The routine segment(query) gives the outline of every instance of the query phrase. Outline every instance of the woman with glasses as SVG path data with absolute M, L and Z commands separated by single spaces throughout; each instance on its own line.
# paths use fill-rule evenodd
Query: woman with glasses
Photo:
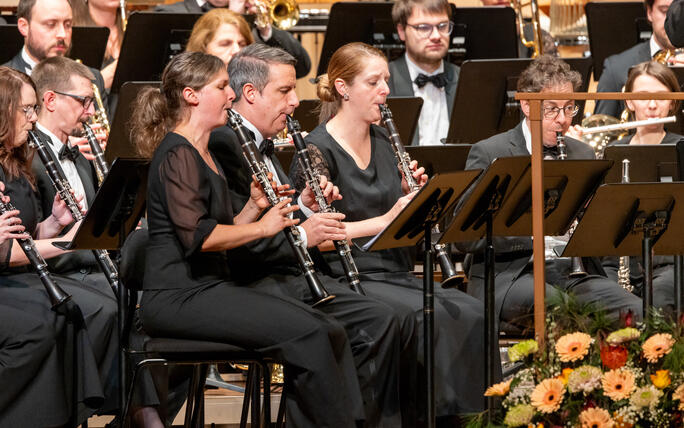
M 328 73 L 319 77 L 317 90 L 321 103 L 322 123 L 305 138 L 315 163 L 314 169 L 338 186 L 343 199 L 332 203 L 335 208 L 346 215 L 345 228 L 349 238 L 357 243 L 376 234 L 389 224 L 414 195 L 399 174 L 396 160 L 385 130 L 374 123 L 381 119 L 378 104 L 384 104 L 389 93 L 388 85 L 389 73 L 387 61 L 381 51 L 362 43 L 350 43 L 337 50 L 329 62 Z M 455 289 L 443 290 L 438 284 L 435 288 L 435 361 L 436 415 L 449 427 L 456 415 L 483 410 L 484 365 L 482 360 L 484 332 L 482 306 L 477 300 Z M 413 262 L 408 248 L 371 252 L 363 252 L 352 246 L 352 253 L 360 273 L 362 286 L 367 294 L 389 304 L 411 306 L 417 321 L 422 324 L 422 280 L 412 275 Z M 346 281 L 339 257 L 332 251 L 323 255 L 332 275 Z M 304 176 L 295 158 L 290 174 L 296 188 L 301 191 L 306 185 Z M 427 180 L 423 168 L 415 168 L 414 177 L 422 186 Z M 418 339 L 417 348 L 419 366 L 423 365 L 422 339 Z M 412 384 L 405 388 L 423 391 Z M 423 372 L 419 370 L 419 379 L 424 382 Z

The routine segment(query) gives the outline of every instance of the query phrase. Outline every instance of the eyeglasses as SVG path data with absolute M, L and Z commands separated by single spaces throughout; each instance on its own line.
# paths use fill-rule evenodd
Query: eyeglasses
M 446 21 L 435 25 L 426 23 L 414 25 L 410 24 L 405 24 L 409 27 L 413 28 L 417 33 L 420 37 L 425 38 L 429 37 L 432 33 L 435 27 L 439 33 L 443 35 L 449 35 L 453 31 L 454 23 L 450 21 Z
M 81 103 L 83 108 L 87 110 L 92 104 L 94 100 L 94 97 L 90 96 L 83 96 L 72 94 L 56 91 L 54 91 L 55 93 L 72 98 L 80 102 Z
M 26 120 L 30 120 L 34 112 L 37 116 L 39 114 L 41 107 L 40 105 L 29 105 L 27 106 L 23 106 L 20 108 L 24 113 L 26 117 Z
M 543 107 L 542 111 L 545 118 L 548 119 L 555 119 L 559 114 L 562 110 L 566 117 L 572 117 L 576 116 L 579 111 L 579 106 L 573 105 L 569 105 L 562 108 L 558 107 Z

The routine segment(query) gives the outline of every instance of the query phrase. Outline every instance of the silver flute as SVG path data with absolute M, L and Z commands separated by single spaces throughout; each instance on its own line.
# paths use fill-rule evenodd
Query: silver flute
M 95 158 L 92 162 L 96 172 L 98 183 L 101 185 L 109 171 L 109 166 L 104 157 L 104 153 L 91 127 L 87 124 L 83 122 L 84 133 L 91 149 L 91 151 Z
M 393 119 L 392 114 L 388 107 L 384 104 L 379 104 L 379 108 L 381 113 L 383 123 L 389 134 L 390 141 L 399 165 L 400 170 L 409 187 L 411 192 L 418 190 L 420 187 L 413 177 L 413 172 L 410 167 L 411 159 L 409 155 L 405 150 Z M 449 288 L 458 285 L 464 281 L 465 275 L 463 271 L 458 271 L 454 266 L 447 251 L 447 247 L 443 244 L 433 244 L 432 248 L 435 252 L 435 256 L 440 265 L 442 276 L 442 280 L 441 284 L 443 288 Z M 433 233 L 440 233 L 439 228 L 436 224 L 433 229 Z
M 46 145 L 33 131 L 29 131 L 29 145 L 34 148 L 44 166 L 53 185 L 60 198 L 65 202 L 71 213 L 74 221 L 78 222 L 84 218 L 81 209 L 72 192 L 72 188 L 69 182 L 55 163 L 52 156 L 48 151 L 49 149 Z M 91 250 L 95 256 L 97 262 L 112 288 L 116 292 L 118 288 L 118 269 L 111 259 L 107 251 L 100 249 Z
M 335 212 L 335 210 L 327 201 L 321 189 L 318 174 L 315 173 L 309 152 L 305 142 L 301 135 L 300 124 L 289 115 L 286 115 L 287 127 L 289 132 L 292 137 L 297 152 L 299 163 L 306 178 L 306 182 L 313 192 L 316 201 L 320 208 L 320 212 L 324 213 Z M 358 269 L 353 258 L 351 248 L 347 239 L 343 240 L 334 241 L 335 248 L 340 258 L 350 288 L 358 294 L 366 295 L 361 285 Z
M 276 205 L 281 201 L 274 190 L 268 177 L 268 168 L 247 129 L 242 123 L 241 117 L 232 110 L 228 110 L 229 124 L 234 131 L 241 145 L 243 153 L 252 173 L 256 178 L 272 207 Z M 316 274 L 313 261 L 301 238 L 300 233 L 296 226 L 289 226 L 283 230 L 303 272 L 314 301 L 313 307 L 330 301 L 336 297 L 328 293 Z

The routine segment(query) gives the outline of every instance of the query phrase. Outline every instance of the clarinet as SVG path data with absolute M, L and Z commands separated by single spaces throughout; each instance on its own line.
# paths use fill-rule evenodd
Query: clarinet
M 306 182 L 312 190 L 321 212 L 326 213 L 335 212 L 335 209 L 329 205 L 320 187 L 318 175 L 314 171 L 310 155 L 305 142 L 302 137 L 299 122 L 295 120 L 289 115 L 287 115 L 287 128 L 292 137 L 297 153 L 300 165 L 306 177 Z M 365 296 L 365 293 L 360 282 L 358 270 L 353 258 L 349 241 L 345 240 L 334 241 L 335 248 L 339 256 L 348 282 L 351 289 L 357 293 Z
M 274 206 L 281 201 L 274 190 L 268 177 L 268 169 L 255 143 L 242 123 L 241 116 L 229 109 L 229 124 L 236 134 L 243 150 L 243 154 L 250 168 L 251 172 L 256 178 L 271 205 Z M 313 260 L 304 245 L 299 232 L 296 226 L 290 226 L 283 230 L 303 272 L 314 300 L 313 307 L 331 301 L 335 296 L 328 293 L 323 286 L 316 274 Z
M 104 153 L 91 127 L 87 124 L 83 123 L 85 134 L 91 149 L 91 151 L 95 158 L 92 163 L 95 169 L 99 185 L 101 185 L 109 171 L 109 167 L 104 157 Z
M 588 275 L 583 265 L 581 257 L 576 257 L 576 256 L 571 258 L 571 266 L 570 273 L 567 275 L 571 278 L 579 278 Z M 565 143 L 563 134 L 560 132 L 556 132 L 556 139 L 558 151 L 558 160 L 567 160 L 567 147 Z M 569 232 L 571 236 L 578 224 L 577 219 L 573 223 Z
M 379 108 L 381 113 L 383 123 L 389 134 L 390 141 L 396 157 L 398 161 L 401 172 L 408 185 L 411 192 L 418 190 L 420 187 L 414 178 L 410 167 L 411 159 L 408 153 L 406 152 L 393 120 L 391 110 L 384 104 L 379 104 Z M 463 272 L 458 272 L 454 266 L 447 252 L 447 247 L 443 244 L 433 244 L 432 248 L 440 265 L 443 279 L 441 284 L 443 288 L 449 288 L 457 285 L 463 282 L 465 276 Z M 433 229 L 433 233 L 440 233 L 439 228 L 436 224 Z
M 634 288 L 631 283 L 630 274 L 630 256 L 620 256 L 619 259 L 619 265 L 617 274 L 618 278 L 618 284 L 623 287 L 626 291 L 632 292 Z M 629 183 L 630 181 L 629 167 L 630 163 L 629 159 L 623 159 L 622 164 L 622 183 Z
M 84 216 L 73 194 L 70 183 L 57 167 L 44 142 L 40 140 L 33 131 L 29 131 L 29 145 L 35 149 L 46 170 L 49 177 L 56 191 L 60 197 L 66 204 L 76 222 L 82 220 Z M 106 250 L 98 249 L 92 251 L 102 271 L 105 275 L 112 288 L 116 292 L 118 288 L 118 271 Z
M 32 238 L 30 236 L 27 238 L 17 239 L 17 240 L 26 256 L 38 275 L 47 293 L 54 311 L 59 311 L 57 310 L 72 297 L 64 291 L 53 279 L 47 267 L 47 263 L 38 251 Z M 16 209 L 10 202 L 5 203 L 0 200 L 0 215 Z

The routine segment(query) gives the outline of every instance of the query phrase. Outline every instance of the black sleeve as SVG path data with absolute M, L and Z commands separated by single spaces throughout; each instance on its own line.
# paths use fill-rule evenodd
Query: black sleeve
M 9 263 L 10 259 L 13 240 L 11 238 L 0 244 L 0 272 L 4 271 L 9 267 Z
M 309 55 L 298 40 L 290 33 L 272 26 L 272 33 L 270 38 L 267 42 L 262 40 L 258 30 L 254 30 L 256 40 L 257 40 L 270 46 L 282 48 L 294 57 L 297 61 L 295 67 L 297 79 L 307 76 L 311 68 L 311 61 Z
M 319 176 L 323 175 L 329 180 L 331 179 L 331 175 L 328 163 L 319 148 L 312 144 L 307 144 L 308 151 L 310 155 L 312 167 L 315 174 Z M 298 193 L 301 193 L 306 186 L 306 177 L 299 161 L 299 155 L 295 154 L 290 168 L 289 177 Z

